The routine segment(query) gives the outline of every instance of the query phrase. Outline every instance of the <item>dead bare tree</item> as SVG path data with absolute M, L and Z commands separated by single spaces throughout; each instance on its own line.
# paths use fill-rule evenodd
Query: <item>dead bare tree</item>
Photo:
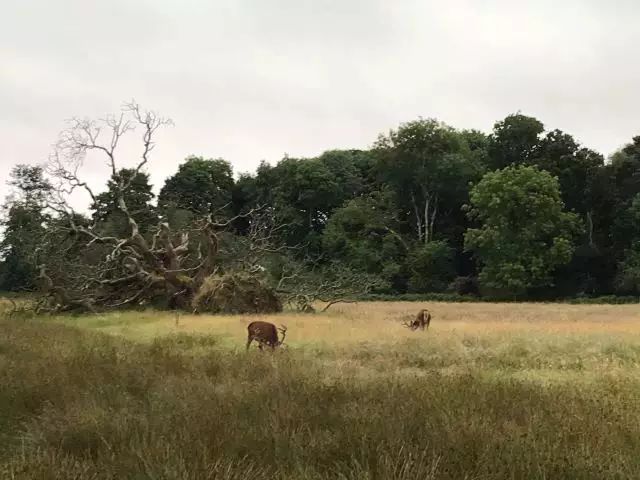
M 354 303 L 361 297 L 382 286 L 382 282 L 378 277 L 354 270 L 336 263 L 324 265 L 308 262 L 294 262 L 282 270 L 275 289 L 284 299 L 284 303 L 301 312 L 308 313 L 315 313 L 314 303 L 320 302 L 325 303 L 320 312 L 325 312 L 332 306 L 339 303 Z
M 41 289 L 47 301 L 41 306 L 42 310 L 55 311 L 75 309 L 94 310 L 140 304 L 157 297 L 169 300 L 173 309 L 194 310 L 193 299 L 208 278 L 229 273 L 221 271 L 221 235 L 228 230 L 238 218 L 250 218 L 258 212 L 258 208 L 232 218 L 224 218 L 217 211 L 196 219 L 189 228 L 174 232 L 166 222 L 161 222 L 149 232 L 141 231 L 135 212 L 131 212 L 126 200 L 132 181 L 150 162 L 158 130 L 173 123 L 152 111 L 144 111 L 135 101 L 124 105 L 120 114 L 97 121 L 72 118 L 67 129 L 61 133 L 47 169 L 55 184 L 46 204 L 60 219 L 57 235 L 66 235 L 73 240 L 72 244 L 84 253 L 90 252 L 94 258 L 80 262 L 79 274 L 66 277 L 74 277 L 67 282 L 57 283 L 54 275 L 50 275 L 50 258 L 40 264 Z M 104 159 L 114 181 L 117 208 L 125 216 L 129 231 L 126 237 L 103 235 L 93 222 L 78 221 L 81 216 L 72 208 L 68 197 L 78 190 L 84 191 L 94 203 L 97 198 L 89 184 L 81 178 L 81 170 L 91 153 L 92 161 L 99 155 Z M 140 131 L 141 155 L 129 176 L 120 175 L 119 150 L 123 137 Z M 58 270 L 71 267 L 63 264 Z M 256 243 L 260 236 L 256 233 Z M 256 251 L 265 246 L 265 242 Z
M 253 210 L 250 216 L 245 216 L 243 220 L 246 225 L 242 235 L 224 252 L 231 256 L 236 264 L 235 268 L 254 273 L 263 273 L 266 269 L 264 264 L 265 257 L 282 255 L 299 250 L 302 246 L 290 246 L 281 241 L 283 233 L 291 226 L 278 218 L 272 209 L 265 206 L 261 206 Z
M 276 328 L 276 326 L 271 323 L 262 321 L 253 321 L 248 326 L 248 337 L 246 347 L 247 351 L 254 340 L 258 343 L 258 347 L 261 351 L 265 345 L 271 348 L 272 350 L 284 343 L 287 327 L 282 325 L 280 328 Z M 281 339 L 278 338 L 278 331 L 280 331 L 282 335 Z

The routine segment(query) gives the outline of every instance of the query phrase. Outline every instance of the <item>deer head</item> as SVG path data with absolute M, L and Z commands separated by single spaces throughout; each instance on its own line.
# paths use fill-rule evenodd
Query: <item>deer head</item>
M 403 326 L 412 330 L 416 330 L 418 327 L 417 322 L 411 318 L 405 318 L 405 320 L 400 324 Z
M 409 323 L 408 321 L 404 321 L 401 325 L 412 330 L 415 330 L 417 327 L 414 322 Z

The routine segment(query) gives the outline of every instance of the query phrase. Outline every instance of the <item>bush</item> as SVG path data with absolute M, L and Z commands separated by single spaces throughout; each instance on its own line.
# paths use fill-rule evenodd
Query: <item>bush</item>
M 453 250 L 446 242 L 440 241 L 433 241 L 419 247 L 411 253 L 408 260 L 408 264 L 410 273 L 409 282 L 409 288 L 410 292 L 441 292 L 445 290 L 455 273 L 453 262 L 454 254 Z
M 207 278 L 193 299 L 192 306 L 198 313 L 229 313 L 233 314 L 254 313 L 276 313 L 282 311 L 282 304 L 274 291 L 254 276 L 238 273 L 231 273 L 220 276 L 212 276 Z
M 437 302 L 460 303 L 479 302 L 502 303 L 549 303 L 588 304 L 631 304 L 640 303 L 640 297 L 632 296 L 617 296 L 613 295 L 607 296 L 590 297 L 555 299 L 550 299 L 543 301 L 538 301 L 523 299 L 516 300 L 503 297 L 491 296 L 462 295 L 455 293 L 431 293 L 429 294 L 371 294 L 359 297 L 358 300 L 363 301 L 371 301 L 394 302 L 400 301 L 413 302 Z
M 468 276 L 467 277 L 464 276 L 460 277 L 456 277 L 449 285 L 447 290 L 451 293 L 455 293 L 459 295 L 477 295 L 479 292 L 477 278 Z
M 627 252 L 624 261 L 619 264 L 619 272 L 616 280 L 617 286 L 617 292 L 623 294 L 640 294 L 640 241 L 634 247 Z

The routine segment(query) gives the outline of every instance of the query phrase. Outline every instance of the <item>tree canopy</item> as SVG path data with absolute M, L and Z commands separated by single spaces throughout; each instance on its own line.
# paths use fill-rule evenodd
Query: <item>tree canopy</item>
M 569 262 L 573 253 L 574 240 L 581 228 L 577 215 L 565 211 L 557 178 L 535 167 L 523 166 L 511 166 L 501 170 L 486 174 L 483 179 L 471 190 L 469 216 L 479 224 L 479 228 L 470 228 L 465 235 L 465 247 L 474 253 L 480 264 L 479 280 L 482 286 L 516 295 L 525 293 L 528 289 L 552 285 L 552 274 L 554 269 Z
M 364 149 L 330 149 L 308 158 L 284 156 L 278 162 L 261 162 L 256 171 L 235 174 L 228 159 L 194 156 L 176 160 L 177 170 L 155 190 L 150 178 L 154 133 L 168 121 L 134 105 L 101 121 L 73 120 L 70 133 L 61 135 L 51 162 L 45 166 L 16 165 L 9 183 L 13 193 L 3 203 L 0 248 L 0 290 L 33 289 L 39 281 L 66 285 L 68 292 L 92 292 L 92 301 L 131 302 L 122 296 L 132 288 L 147 289 L 134 301 L 168 295 L 189 303 L 200 286 L 230 282 L 258 288 L 251 278 L 258 277 L 290 302 L 325 297 L 333 280 L 343 294 L 356 291 L 346 285 L 347 279 L 367 285 L 366 291 L 390 294 L 448 292 L 506 297 L 556 298 L 580 295 L 640 295 L 640 135 L 607 159 L 560 129 L 547 129 L 541 120 L 518 112 L 496 122 L 490 132 L 458 129 L 437 120 L 421 118 L 404 122 L 384 133 Z M 105 184 L 93 192 L 81 177 L 87 152 L 104 155 L 110 167 Z M 118 140 L 135 127 L 142 131 L 143 154 L 133 168 L 119 163 Z M 90 193 L 85 211 L 74 211 L 66 199 L 70 191 Z M 114 133 L 112 144 L 99 134 L 104 130 Z M 320 285 L 313 294 L 300 291 L 314 283 Z

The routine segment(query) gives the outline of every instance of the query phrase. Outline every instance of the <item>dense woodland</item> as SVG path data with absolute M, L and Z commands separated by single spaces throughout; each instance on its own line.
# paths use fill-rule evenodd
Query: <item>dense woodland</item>
M 189 303 L 212 278 L 228 280 L 213 286 L 214 290 L 254 278 L 280 297 L 302 309 L 315 300 L 330 300 L 367 294 L 444 293 L 511 299 L 554 299 L 581 296 L 640 295 L 640 136 L 607 159 L 560 130 L 546 130 L 541 120 L 516 113 L 496 123 L 489 135 L 476 130 L 459 130 L 432 119 L 410 121 L 380 135 L 369 150 L 330 150 L 314 158 L 284 158 L 274 165 L 262 162 L 255 173 L 235 173 L 229 161 L 193 156 L 183 160 L 155 197 L 148 173 L 152 143 L 150 135 L 164 122 L 133 108 L 135 130 L 121 127 L 113 119 L 105 124 L 120 134 L 142 135 L 144 158 L 136 168 L 121 168 L 95 140 L 101 132 L 109 145 L 112 137 L 93 122 L 77 123 L 62 135 L 55 154 L 56 166 L 15 165 L 10 183 L 14 193 L 3 203 L 0 289 L 10 291 L 37 290 L 57 295 L 57 304 L 90 298 L 92 303 L 115 307 L 169 298 Z M 72 190 L 86 188 L 77 170 L 91 149 L 110 157 L 111 178 L 101 193 L 91 195 L 90 215 L 76 213 L 62 198 Z

